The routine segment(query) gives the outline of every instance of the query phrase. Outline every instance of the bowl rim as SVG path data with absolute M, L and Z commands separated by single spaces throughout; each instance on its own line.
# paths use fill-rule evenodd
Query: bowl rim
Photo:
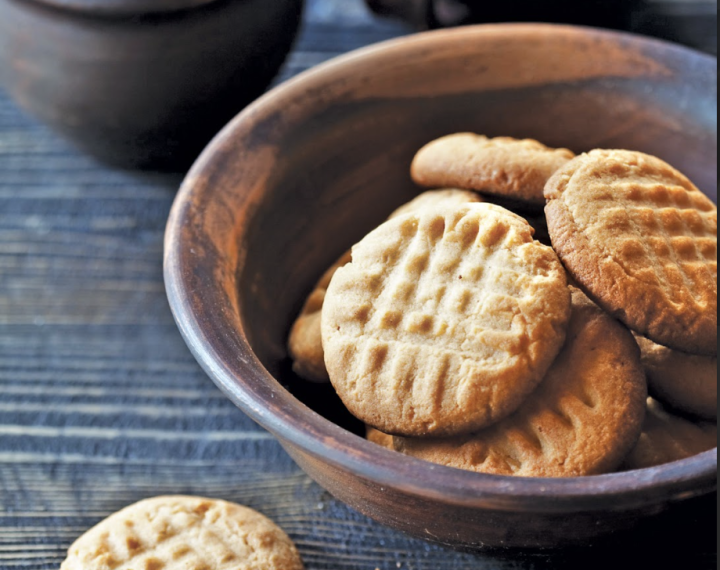
M 270 91 L 239 114 L 217 135 L 194 164 L 183 183 L 172 207 L 165 236 L 165 280 L 167 293 L 175 320 L 189 348 L 209 376 L 241 410 L 285 443 L 375 484 L 462 506 L 511 510 L 521 508 L 535 512 L 569 512 L 648 507 L 662 500 L 677 501 L 711 492 L 717 488 L 717 448 L 684 460 L 640 470 L 574 478 L 529 478 L 481 474 L 434 464 L 398 454 L 371 443 L 322 417 L 294 397 L 266 370 L 254 354 L 246 338 L 240 339 L 248 348 L 249 359 L 242 358 L 245 375 L 259 377 L 265 386 L 253 386 L 235 372 L 226 355 L 212 343 L 191 304 L 187 280 L 192 271 L 183 255 L 182 227 L 187 221 L 190 199 L 202 174 L 213 171 L 235 135 L 265 108 L 297 91 L 310 92 L 353 61 L 398 56 L 404 52 L 428 47 L 445 39 L 490 34 L 508 35 L 516 41 L 524 35 L 546 29 L 552 31 L 553 37 L 572 40 L 589 34 L 647 46 L 651 45 L 712 64 L 717 74 L 716 58 L 676 44 L 632 34 L 584 27 L 547 24 L 486 24 L 455 29 L 426 32 L 382 42 L 343 55 L 302 73 Z

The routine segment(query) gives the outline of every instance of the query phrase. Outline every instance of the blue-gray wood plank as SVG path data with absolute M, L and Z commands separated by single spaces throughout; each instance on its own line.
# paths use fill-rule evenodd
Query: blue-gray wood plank
M 165 221 L 181 177 L 121 172 L 97 164 L 24 115 L 0 91 L 0 569 L 57 569 L 72 541 L 93 524 L 129 503 L 157 494 L 188 493 L 225 498 L 255 507 L 280 523 L 298 544 L 309 570 L 498 570 L 592 566 L 593 559 L 624 567 L 618 553 L 636 541 L 645 549 L 649 538 L 624 537 L 618 545 L 563 553 L 516 552 L 478 556 L 456 553 L 412 539 L 382 527 L 336 501 L 301 472 L 276 442 L 225 399 L 198 367 L 177 332 L 166 301 L 162 281 L 162 240 Z M 411 31 L 402 24 L 372 19 L 359 0 L 310 0 L 304 30 L 277 83 L 336 54 Z M 695 539 L 694 533 L 679 537 L 659 535 L 663 556 L 644 559 L 682 560 L 687 568 L 715 567 L 715 550 L 711 538 Z M 680 13 L 682 23 L 707 20 L 696 16 L 717 3 L 681 2 L 663 7 Z M 697 47 L 716 52 L 717 34 L 703 33 L 687 35 Z

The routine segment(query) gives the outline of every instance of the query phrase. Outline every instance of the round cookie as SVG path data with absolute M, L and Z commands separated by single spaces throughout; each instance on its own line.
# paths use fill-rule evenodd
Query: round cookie
M 322 336 L 326 363 L 333 386 L 348 409 L 359 419 L 385 433 L 410 436 L 451 435 L 473 432 L 512 413 L 539 383 L 562 346 L 570 310 L 570 298 L 564 270 L 553 250 L 534 241 L 532 229 L 524 219 L 491 204 L 469 204 L 445 209 L 426 209 L 385 222 L 353 248 L 353 261 L 337 271 L 327 291 L 322 314 Z
M 567 477 L 600 474 L 614 470 L 637 441 L 644 419 L 647 390 L 637 346 L 629 332 L 590 301 L 578 289 L 573 289 L 573 310 L 565 346 L 540 386 L 512 416 L 476 434 L 451 439 L 425 440 L 394 437 L 394 446 L 397 451 L 438 464 L 489 474 L 534 477 Z
M 555 174 L 546 187 L 546 215 L 553 246 L 571 275 L 598 304 L 633 330 L 657 343 L 690 353 L 712 355 L 717 354 L 717 208 L 685 176 L 658 158 L 636 152 L 617 150 L 596 150 L 575 159 Z
M 323 275 L 306 301 L 290 332 L 288 344 L 289 353 L 293 361 L 293 369 L 297 375 L 306 380 L 319 383 L 330 382 L 324 362 L 324 355 L 322 347 L 320 318 L 326 290 L 336 270 L 351 261 L 351 252 L 348 251 L 331 267 Z M 444 189 L 424 192 L 391 214 L 390 219 L 428 207 L 432 208 L 442 205 L 460 204 L 483 201 L 478 195 L 468 191 L 452 189 Z
M 87 532 L 71 546 L 60 570 L 200 570 L 303 570 L 303 565 L 296 548 L 287 535 L 270 520 L 251 509 L 223 501 L 183 496 L 166 496 L 145 500 L 130 506 L 112 515 Z
M 450 186 L 487 193 L 543 206 L 545 202 L 543 191 L 546 183 L 553 174 L 575 156 L 572 151 L 565 149 L 552 149 L 532 139 L 520 140 L 507 137 L 490 138 L 470 133 L 460 133 L 441 138 L 430 143 L 418 152 L 412 164 L 411 171 L 412 178 L 417 184 L 427 187 Z
M 680 411 L 711 421 L 716 421 L 717 415 L 717 357 L 691 355 L 664 347 L 637 335 L 636 339 L 641 349 L 643 363 L 647 376 L 651 394 L 659 400 Z
M 659 402 L 649 398 L 647 404 L 647 415 L 639 441 L 627 457 L 623 465 L 623 469 L 630 470 L 648 468 L 683 459 L 705 452 L 717 447 L 717 425 L 703 422 L 697 424 L 678 416 L 673 415 L 663 408 Z

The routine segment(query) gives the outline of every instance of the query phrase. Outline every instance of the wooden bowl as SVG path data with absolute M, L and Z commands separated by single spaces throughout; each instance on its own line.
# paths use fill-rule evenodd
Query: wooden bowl
M 186 170 L 207 143 L 228 120 L 264 91 L 288 54 L 300 21 L 303 0 L 89 0 L 3 0 L 0 4 L 0 83 L 21 107 L 62 134 L 82 150 L 118 166 Z
M 712 492 L 716 487 L 717 453 L 710 452 L 679 462 L 639 471 L 572 479 L 527 479 L 484 475 L 437 466 L 385 450 L 358 437 L 360 426 L 349 418 L 329 387 L 309 387 L 291 374 L 284 345 L 291 322 L 318 276 L 347 248 L 418 191 L 409 179 L 409 165 L 416 150 L 434 137 L 458 131 L 537 138 L 549 144 L 581 150 L 626 147 L 659 155 L 682 170 L 715 199 L 717 181 L 716 60 L 680 47 L 628 35 L 577 28 L 540 25 L 497 25 L 428 33 L 371 47 L 323 65 L 277 88 L 240 114 L 207 148 L 186 179 L 172 210 L 166 235 L 165 272 L 168 295 L 177 323 L 191 350 L 213 380 L 243 411 L 275 435 L 300 467 L 336 497 L 382 523 L 420 537 L 458 547 L 511 546 L 534 547 L 556 546 L 627 528 L 682 501 Z

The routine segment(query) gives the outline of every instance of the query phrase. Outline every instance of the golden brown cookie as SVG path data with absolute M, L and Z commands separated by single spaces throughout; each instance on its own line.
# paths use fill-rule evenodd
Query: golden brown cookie
M 717 447 L 717 428 L 715 424 L 701 422 L 695 423 L 681 417 L 672 414 L 665 410 L 659 402 L 649 398 L 647 404 L 647 414 L 642 433 L 638 442 L 626 459 L 623 465 L 624 470 L 642 469 L 684 459 Z
M 636 335 L 636 339 L 641 349 L 643 364 L 647 374 L 651 394 L 661 401 L 680 411 L 708 420 L 716 421 L 717 415 L 717 357 L 691 355 L 658 345 L 647 339 Z
M 546 213 L 553 246 L 570 273 L 598 304 L 633 330 L 657 343 L 690 353 L 713 355 L 717 354 L 717 208 L 685 176 L 658 158 L 636 152 L 617 150 L 597 150 L 577 158 L 565 166 L 548 182 L 545 193 L 548 202 Z
M 394 437 L 394 447 L 400 452 L 432 462 L 462 469 L 491 474 L 536 477 L 568 477 L 605 473 L 614 470 L 637 441 L 643 422 L 647 389 L 637 346 L 629 332 L 590 301 L 578 289 L 573 289 L 573 310 L 565 346 L 540 386 L 512 416 L 474 435 L 440 440 L 425 440 Z
M 303 565 L 296 548 L 287 535 L 270 520 L 251 509 L 223 501 L 183 496 L 167 496 L 145 500 L 130 506 L 107 518 L 78 539 L 70 548 L 60 570 L 303 570 Z
M 320 328 L 320 317 L 326 290 L 336 270 L 352 260 L 349 250 L 323 275 L 308 298 L 291 330 L 288 345 L 289 353 L 293 361 L 293 370 L 301 377 L 309 381 L 321 383 L 329 380 L 324 361 Z M 483 201 L 478 195 L 468 191 L 452 189 L 426 191 L 392 213 L 391 218 L 429 207 L 433 208 L 443 204 L 448 205 Z
M 569 316 L 570 299 L 565 272 L 553 250 L 533 240 L 531 226 L 524 220 L 502 208 L 487 204 L 470 204 L 444 209 L 426 209 L 385 222 L 353 248 L 353 261 L 337 271 L 326 294 L 322 317 L 322 336 L 329 376 L 342 401 L 356 417 L 385 433 L 414 436 L 451 435 L 471 432 L 510 415 L 539 383 L 562 345 Z
M 366 430 L 366 439 L 371 442 L 391 450 L 393 449 L 393 436 L 385 434 L 367 425 Z
M 462 133 L 444 137 L 430 143 L 418 152 L 412 164 L 411 173 L 415 182 L 422 186 L 429 187 L 447 186 L 468 189 L 544 205 L 543 190 L 548 179 L 559 169 L 575 156 L 572 151 L 565 149 L 552 149 L 534 140 L 520 140 L 504 137 L 490 139 L 484 136 L 468 133 Z
M 334 264 L 326 271 L 318 282 L 306 301 L 290 332 L 288 344 L 289 353 L 293 361 L 293 369 L 296 374 L 308 381 L 321 383 L 330 381 L 325 367 L 321 336 L 320 318 L 326 291 L 335 273 L 338 269 L 351 261 L 351 252 L 348 251 Z

